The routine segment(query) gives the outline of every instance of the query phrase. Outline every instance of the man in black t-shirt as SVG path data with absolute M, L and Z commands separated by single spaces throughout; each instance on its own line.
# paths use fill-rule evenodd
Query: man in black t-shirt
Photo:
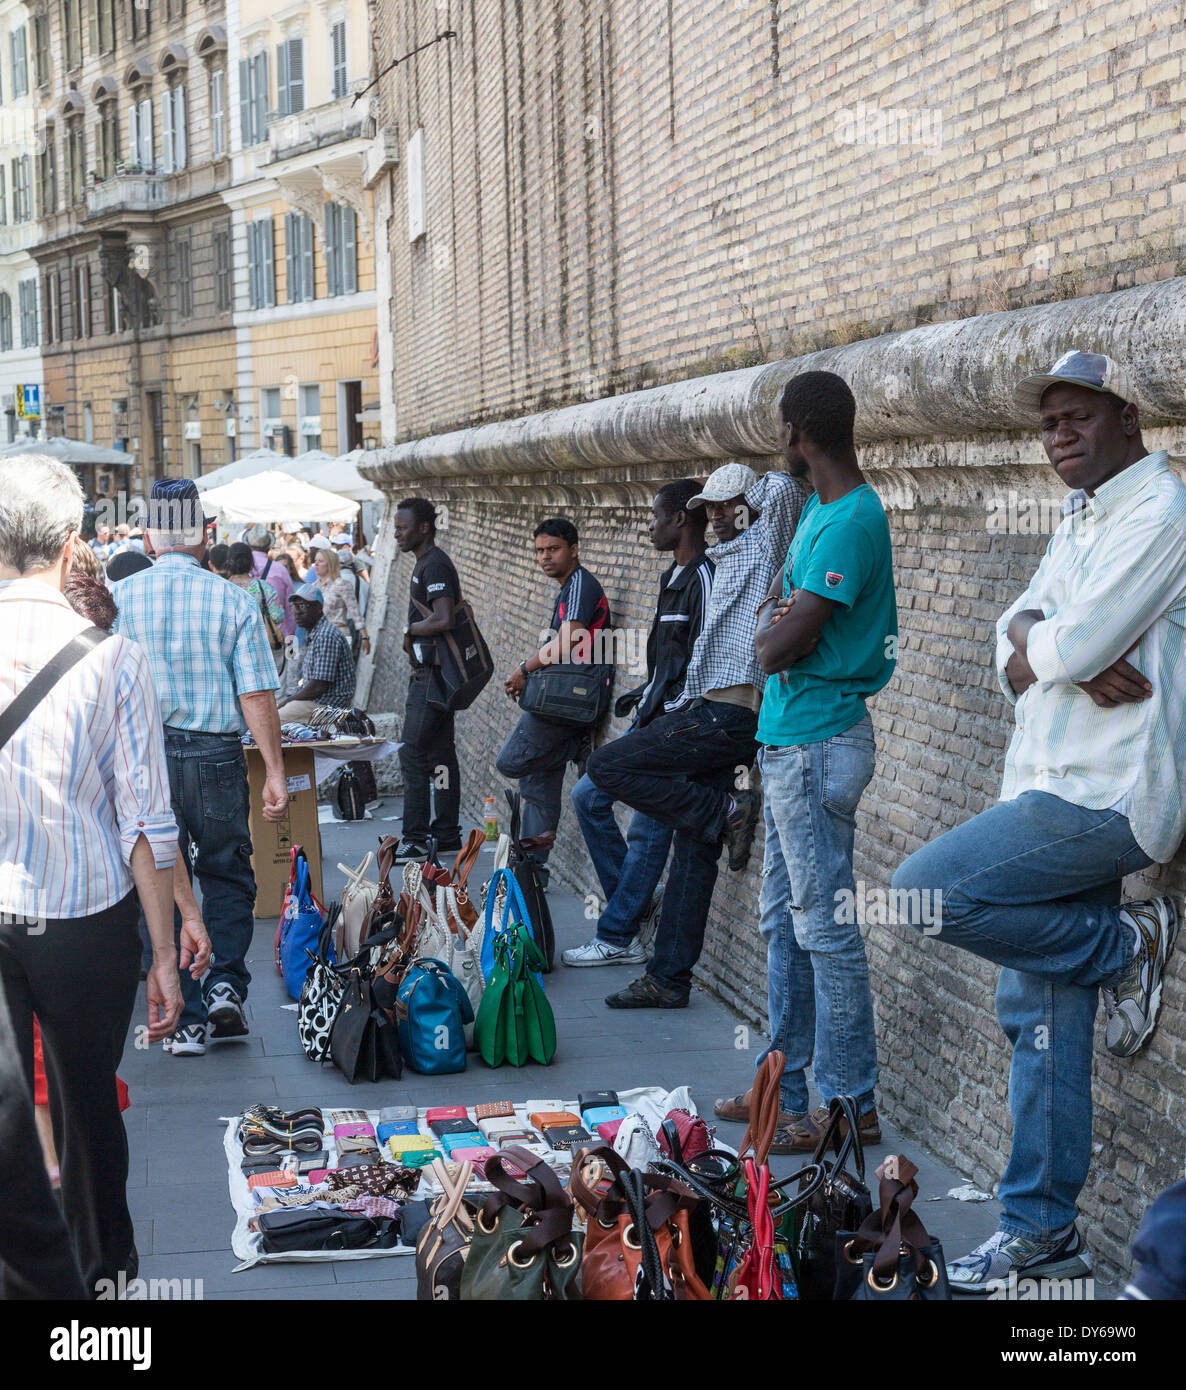
M 503 684 L 508 697 L 519 700 L 529 674 L 553 663 L 609 663 L 605 653 L 597 650 L 599 634 L 609 635 L 610 616 L 608 602 L 599 581 L 579 562 L 577 529 L 567 518 L 553 518 L 540 523 L 534 533 L 536 557 L 542 571 L 561 585 L 552 612 L 551 630 L 554 635 L 543 646 L 520 663 Z M 544 720 L 524 711 L 498 755 L 495 766 L 503 776 L 518 780 L 522 803 L 521 836 L 526 839 L 554 832 L 560 823 L 565 768 L 569 761 L 578 761 L 589 745 L 589 735 L 581 729 Z M 531 855 L 544 866 L 549 850 L 541 847 Z M 547 881 L 547 868 L 541 868 L 542 880 Z
M 415 557 L 403 643 L 412 665 L 401 735 L 400 759 L 404 785 L 402 835 L 395 862 L 425 859 L 429 834 L 436 838 L 438 851 L 455 851 L 461 848 L 460 809 L 460 782 L 453 713 L 428 704 L 437 678 L 436 637 L 453 627 L 455 606 L 460 600 L 460 584 L 454 564 L 436 542 L 436 510 L 428 500 L 414 496 L 398 503 L 393 530 L 398 549 Z

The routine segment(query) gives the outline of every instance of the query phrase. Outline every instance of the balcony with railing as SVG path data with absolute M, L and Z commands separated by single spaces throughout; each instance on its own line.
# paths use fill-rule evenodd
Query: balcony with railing
M 86 189 L 86 217 L 96 217 L 115 212 L 150 211 L 163 206 L 168 202 L 165 180 L 153 174 L 123 173 L 89 185 Z
M 375 132 L 375 121 L 370 101 L 366 99 L 354 103 L 351 94 L 335 101 L 291 115 L 270 114 L 268 124 L 268 162 L 272 163 L 354 139 L 371 140 Z

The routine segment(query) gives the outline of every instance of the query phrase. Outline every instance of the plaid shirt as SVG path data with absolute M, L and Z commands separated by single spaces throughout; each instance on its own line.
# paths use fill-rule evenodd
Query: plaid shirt
M 356 678 L 349 642 L 340 630 L 323 616 L 309 635 L 301 669 L 302 684 L 315 680 L 327 681 L 330 687 L 318 702 L 337 708 L 349 708 L 353 700 Z
M 118 610 L 115 631 L 139 643 L 149 656 L 164 725 L 185 730 L 221 734 L 241 734 L 246 727 L 238 703 L 238 695 L 278 689 L 279 682 L 258 604 L 245 590 L 202 568 L 191 555 L 167 552 L 151 567 L 116 583 L 112 590 Z
M 669 712 L 708 692 L 746 683 L 763 691 L 767 677 L 757 661 L 754 649 L 758 604 L 765 598 L 783 565 L 808 494 L 802 485 L 788 474 L 772 471 L 763 476 L 745 495 L 748 504 L 762 513 L 756 522 L 731 540 L 709 548 L 707 554 L 715 563 L 715 575 L 707 615 L 690 660 L 681 699 L 667 707 Z

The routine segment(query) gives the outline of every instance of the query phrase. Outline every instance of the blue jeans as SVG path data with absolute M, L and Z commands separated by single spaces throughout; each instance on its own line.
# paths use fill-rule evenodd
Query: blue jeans
M 852 862 L 856 808 L 874 770 L 874 737 L 868 715 L 847 731 L 817 743 L 760 750 L 766 836 L 760 903 L 760 931 L 767 944 L 768 994 L 771 1046 L 758 1060 L 759 1066 L 771 1049 L 786 1054 L 781 1090 L 783 1110 L 801 1114 L 810 1108 L 805 1069 L 812 1064 L 815 1083 L 825 1104 L 838 1094 L 854 1096 L 861 1114 L 873 1109 L 878 1066 L 866 951 L 854 914 L 838 911 L 842 892 L 854 893 Z
M 1009 1094 L 1014 1129 L 1011 1156 L 997 1192 L 1003 1205 L 1001 1228 L 1014 1234 L 1047 1235 L 1072 1222 L 1091 1158 L 1092 1109 L 1091 1090 L 1093 1028 L 1099 985 L 1111 983 L 1132 956 L 1132 932 L 1119 919 L 1122 879 L 1152 863 L 1135 842 L 1127 819 L 1112 810 L 1087 810 L 1045 792 L 1027 791 L 978 815 L 908 857 L 893 876 L 894 889 L 935 889 L 942 893 L 940 939 L 1003 966 L 996 993 L 997 1016 L 1012 1048 Z
M 190 842 L 197 846 L 194 867 L 201 889 L 203 918 L 213 947 L 213 963 L 201 981 L 193 981 L 188 971 L 180 973 L 184 1006 L 178 1028 L 206 1023 L 206 999 L 215 983 L 227 983 L 245 1000 L 250 978 L 245 958 L 253 936 L 256 885 L 252 869 L 246 758 L 237 737 L 181 731 L 165 726 L 165 746 L 173 811 L 178 824 L 180 850 L 188 865 Z M 180 915 L 175 909 L 175 932 L 180 932 Z
M 634 814 L 624 838 L 615 818 L 613 797 L 599 790 L 585 774 L 572 790 L 572 803 L 606 900 L 606 907 L 599 917 L 596 935 L 613 946 L 628 946 L 639 930 L 639 919 L 645 914 L 664 870 L 674 831 L 640 812 Z
M 521 800 L 521 837 L 527 839 L 557 831 L 561 817 L 563 786 L 567 764 L 578 757 L 585 734 L 581 729 L 544 720 L 529 712 L 523 712 L 497 755 L 495 767 L 502 776 L 518 781 Z M 550 849 L 533 850 L 530 857 L 545 866 Z

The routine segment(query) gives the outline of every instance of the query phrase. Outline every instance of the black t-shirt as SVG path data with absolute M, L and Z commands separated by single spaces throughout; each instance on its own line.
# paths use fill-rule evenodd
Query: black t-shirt
M 459 579 L 455 567 L 446 553 L 438 546 L 434 545 L 416 563 L 411 578 L 408 623 L 417 623 L 429 616 L 417 607 L 417 601 L 431 611 L 435 599 L 445 596 L 452 598 L 456 604 L 461 596 Z M 413 664 L 432 664 L 432 649 L 435 641 L 431 638 L 413 638 L 413 642 L 420 647 L 424 655 L 424 661 L 419 662 L 413 657 Z
M 598 580 L 582 566 L 578 566 L 561 586 L 552 613 L 551 628 L 556 633 L 565 621 L 579 623 L 592 634 L 608 627 L 610 617 L 607 598 Z M 574 651 L 569 659 L 573 661 L 587 660 L 590 656 Z

